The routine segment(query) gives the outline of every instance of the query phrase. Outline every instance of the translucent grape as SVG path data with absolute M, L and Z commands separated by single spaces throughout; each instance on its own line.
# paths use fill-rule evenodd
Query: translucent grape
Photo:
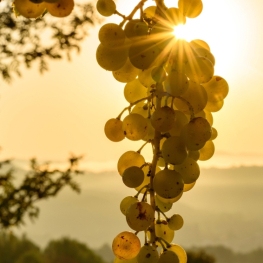
M 203 147 L 198 151 L 200 151 L 200 155 L 199 160 L 204 161 L 208 160 L 213 156 L 215 151 L 215 147 L 213 141 L 209 140 L 210 141 L 207 141 Z
M 146 136 L 148 127 L 147 126 L 147 121 L 144 117 L 139 114 L 133 113 L 132 113 L 128 115 L 123 119 L 123 124 L 122 128 L 125 135 L 129 140 L 136 141 L 141 139 Z
M 117 81 L 125 83 L 129 82 L 135 79 L 139 73 L 140 71 L 140 70 L 134 67 L 131 63 L 128 57 L 125 63 L 121 68 L 117 70 L 112 72 L 113 76 Z
M 165 106 L 155 110 L 151 117 L 151 123 L 155 130 L 159 131 L 160 132 L 166 132 L 170 130 L 173 126 L 175 122 L 175 114 L 173 109 L 167 106 Z
M 227 96 L 229 89 L 229 88 L 228 84 L 225 79 L 219 76 L 213 76 L 213 77 L 209 82 L 202 84 L 204 87 L 207 93 L 208 97 L 208 101 L 213 102 L 217 102 L 221 101 Z
M 159 82 L 159 83 L 164 81 L 166 78 L 166 73 L 163 67 L 161 66 L 156 66 L 155 68 L 154 66 L 151 72 L 151 75 L 154 81 Z
M 195 186 L 196 182 L 194 182 L 190 184 L 184 184 L 184 190 L 182 191 L 186 192 L 189 191 Z
M 129 207 L 133 204 L 138 202 L 138 199 L 136 197 L 130 196 L 125 197 L 121 202 L 120 205 L 120 209 L 123 214 L 126 215 L 126 213 Z
M 113 15 L 116 10 L 116 5 L 114 1 L 112 0 L 98 0 L 96 6 L 97 9 L 99 13 L 103 16 L 107 17 Z
M 147 119 L 149 114 L 147 113 L 149 112 L 148 107 L 149 107 L 147 102 L 143 101 L 142 101 L 138 103 L 132 108 L 132 109 L 131 113 L 136 113 L 141 115 L 145 118 Z
M 150 6 L 148 7 L 143 10 L 143 16 L 147 19 L 152 19 L 155 15 L 156 10 L 156 6 Z
M 188 151 L 188 157 L 191 158 L 196 161 L 198 160 L 200 156 L 200 152 L 197 150 L 195 151 Z
M 182 12 L 177 8 L 171 7 L 173 8 L 168 8 L 166 11 L 166 17 L 168 21 L 172 24 L 174 25 L 172 26 L 176 26 L 180 24 L 185 24 L 186 22 L 186 18 Z
M 188 79 L 185 74 L 183 74 L 177 71 L 173 70 L 174 71 L 171 71 L 167 78 L 164 82 L 164 86 L 167 92 L 173 96 L 179 96 L 181 95 L 188 89 L 189 83 Z
M 158 196 L 155 196 L 155 204 L 162 212 L 166 212 L 170 210 L 171 209 L 173 204 L 171 203 L 166 203 L 162 202 Z
M 133 230 L 138 231 L 142 231 L 147 230 L 147 229 L 154 220 L 154 209 L 148 203 L 144 202 L 138 202 L 136 203 L 131 205 L 128 209 L 126 213 L 126 220 L 128 224 Z
M 212 128 L 212 132 L 211 136 L 209 140 L 213 140 L 217 138 L 218 134 L 217 130 L 213 127 Z
M 140 22 L 140 19 L 135 19 L 128 21 L 125 26 L 124 30 L 126 37 L 128 37 L 130 39 L 134 40 L 135 36 L 136 38 L 136 33 L 134 29 L 136 24 L 136 23 Z
M 134 166 L 140 167 L 145 163 L 145 159 L 144 158 L 140 153 L 133 151 L 128 151 L 121 155 L 121 156 L 118 161 L 117 166 L 118 171 L 121 176 L 125 170 L 129 167 Z
M 162 202 L 168 204 L 172 204 L 176 202 L 182 197 L 183 193 L 183 190 L 179 195 L 173 198 L 169 198 L 169 199 L 161 197 L 162 196 L 157 195 L 158 199 Z
M 157 194 L 161 197 L 168 199 L 174 198 L 178 196 L 183 190 L 183 185 L 184 183 L 182 178 L 180 174 L 177 172 L 173 170 L 164 169 L 157 173 L 154 178 L 153 183 L 153 187 Z
M 169 243 L 172 242 L 172 241 L 174 237 L 174 230 L 170 229 L 167 222 L 168 221 L 162 220 L 155 222 L 155 232 L 156 236 L 163 239 L 167 242 Z
M 149 68 L 149 69 L 144 70 L 139 73 L 138 78 L 142 85 L 148 88 L 152 87 L 156 83 L 153 79 L 151 73 L 153 68 Z
M 182 228 L 184 223 L 184 221 L 181 215 L 177 214 L 175 214 L 171 216 L 168 221 L 168 227 L 173 230 L 178 230 Z
M 126 168 L 122 175 L 122 179 L 124 184 L 128 187 L 133 188 L 137 187 L 141 185 L 144 179 L 144 173 L 141 168 L 140 168 L 136 166 L 133 166 Z
M 29 0 L 15 0 L 14 2 L 14 6 L 15 8 L 19 13 L 21 15 L 24 17 L 29 18 L 36 18 L 42 15 L 45 10 L 45 3 L 39 3 L 37 4 L 33 3 Z
M 190 44 L 194 49 L 200 48 L 204 48 L 208 50 L 209 51 L 210 51 L 210 47 L 209 46 L 204 40 L 199 39 L 195 39 L 191 41 Z
M 190 184 L 196 181 L 198 178 L 200 174 L 200 169 L 198 164 L 194 159 L 187 157 L 184 161 L 184 162 L 178 165 L 174 166 L 174 169 L 179 173 L 180 173 L 185 184 Z M 201 156 L 201 151 L 200 153 L 200 155 L 199 160 Z
M 119 46 L 124 44 L 125 40 L 125 34 L 122 28 L 118 25 L 114 23 L 107 23 L 102 26 L 99 31 L 98 37 L 102 45 L 109 47 L 114 47 Z
M 166 163 L 175 164 L 179 164 L 183 163 L 187 156 L 187 152 L 185 144 L 181 137 L 177 136 L 171 136 L 164 142 L 162 147 L 161 149 L 162 155 Z
M 147 89 L 142 85 L 138 79 L 131 80 L 133 81 L 127 83 L 124 88 L 124 96 L 126 100 L 130 103 L 132 103 L 137 101 L 140 99 L 147 97 Z
M 178 6 L 181 12 L 186 16 L 190 18 L 194 18 L 198 16 L 202 11 L 203 7 L 203 4 L 201 0 L 179 0 L 178 2 Z
M 144 70 L 144 69 L 148 69 L 153 63 L 160 53 L 160 51 L 156 45 L 152 42 L 151 41 L 147 41 L 145 42 L 133 43 L 130 48 L 129 51 L 129 57 L 132 64 L 137 68 Z
M 124 260 L 128 260 L 136 257 L 140 251 L 141 245 L 139 238 L 134 234 L 132 232 L 124 231 L 117 235 L 114 239 L 112 245 L 112 250 L 115 255 L 119 258 Z
M 214 67 L 215 63 L 215 59 L 213 55 L 210 51 L 205 48 L 199 48 L 195 49 L 195 51 L 198 56 L 207 58 L 213 65 Z
M 114 142 L 118 142 L 123 140 L 125 137 L 125 136 L 122 129 L 122 121 L 118 119 L 112 118 L 107 121 L 104 127 L 104 131 L 107 138 L 112 141 Z
M 173 126 L 172 129 L 169 130 L 169 134 L 172 136 L 179 136 L 183 127 L 188 123 L 188 120 L 185 114 L 178 110 L 176 110 L 174 111 L 175 115 L 175 121 Z
M 146 38 L 148 35 L 148 29 L 149 29 L 147 24 L 143 21 L 138 21 L 134 26 L 134 30 L 135 36 L 142 37 L 144 36 Z
M 113 71 L 115 71 L 123 67 L 127 60 L 128 56 L 128 51 L 126 47 L 109 48 L 101 44 L 100 44 L 97 49 L 96 54 L 96 58 L 99 65 L 106 70 Z
M 182 247 L 177 244 L 172 244 L 174 243 L 170 244 L 171 246 L 167 248 L 169 252 L 170 251 L 173 251 L 178 256 L 179 262 L 180 263 L 187 263 L 187 255 L 185 251 Z
M 140 263 L 157 263 L 159 259 L 159 254 L 155 247 L 151 246 L 147 244 L 143 246 L 142 246 L 140 251 L 138 255 L 137 256 L 137 262 Z
M 192 120 L 186 125 L 184 127 L 182 131 L 182 135 L 187 148 L 192 151 L 199 150 L 203 147 L 207 140 L 208 141 L 211 137 L 211 127 L 207 120 L 201 117 L 197 117 Z
M 205 110 L 211 112 L 216 112 L 220 110 L 223 106 L 224 104 L 224 100 L 222 100 L 220 101 L 214 102 L 208 101 L 206 105 Z
M 168 250 L 164 251 L 160 256 L 160 258 L 158 262 L 159 263 L 182 263 L 179 260 L 179 259 L 176 253 L 170 250 Z
M 59 0 L 54 3 L 45 3 L 46 8 L 49 13 L 53 16 L 58 17 L 65 17 L 69 15 L 72 11 L 74 7 L 74 0 Z
M 211 61 L 204 57 L 200 57 L 196 56 L 191 60 L 187 61 L 189 62 L 185 64 L 185 73 L 190 80 L 197 83 L 206 83 L 210 80 L 211 80 L 214 74 L 214 67 Z
M 207 94 L 204 88 L 199 84 L 192 82 L 194 81 L 189 81 L 189 86 L 185 93 L 180 96 L 184 99 L 175 98 L 174 103 L 178 110 L 182 111 L 184 113 L 189 114 L 193 113 L 191 111 L 192 109 L 195 114 L 201 111 L 206 107 L 207 103 Z

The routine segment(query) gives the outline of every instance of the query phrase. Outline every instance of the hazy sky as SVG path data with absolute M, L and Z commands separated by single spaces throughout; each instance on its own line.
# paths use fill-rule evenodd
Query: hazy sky
M 83 44 L 81 54 L 74 56 L 72 63 L 64 61 L 50 63 L 50 71 L 41 76 L 36 68 L 29 70 L 25 70 L 22 78 L 14 80 L 11 86 L 1 81 L 0 87 L 0 144 L 2 148 L 1 158 L 11 157 L 24 159 L 34 157 L 50 160 L 65 160 L 71 152 L 78 154 L 84 154 L 90 169 L 101 169 L 114 168 L 117 160 L 122 153 L 128 150 L 137 150 L 142 142 L 133 142 L 126 140 L 119 143 L 114 143 L 107 140 L 104 135 L 104 124 L 110 118 L 115 117 L 128 105 L 123 96 L 123 90 L 124 84 L 117 82 L 110 73 L 100 68 L 96 62 L 95 53 L 98 45 L 97 34 L 99 27 L 90 29 L 90 35 Z M 263 124 L 262 120 L 263 112 L 262 102 L 263 96 L 263 49 L 263 18 L 262 14 L 263 6 L 263 0 L 203 0 L 204 8 L 202 13 L 198 18 L 187 21 L 192 30 L 188 32 L 194 37 L 205 40 L 209 45 L 216 59 L 215 74 L 221 76 L 227 80 L 231 88 L 223 109 L 214 115 L 214 127 L 218 130 L 219 136 L 215 141 L 216 153 L 212 159 L 203 164 L 207 166 L 221 166 L 247 164 L 263 164 Z M 139 1 L 130 1 L 118 0 L 117 5 L 119 10 L 126 13 L 131 2 L 135 5 Z M 116 21 L 114 16 L 107 21 Z

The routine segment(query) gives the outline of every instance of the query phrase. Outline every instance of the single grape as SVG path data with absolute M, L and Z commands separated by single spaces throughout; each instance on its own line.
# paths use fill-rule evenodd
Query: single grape
M 152 207 L 152 206 L 145 202 L 138 202 L 133 204 L 128 208 L 128 209 L 126 213 L 126 220 L 128 224 L 133 230 L 138 231 L 144 231 L 148 229 L 148 228 L 154 220 L 154 212 L 155 212 Z
M 134 234 L 130 232 L 126 231 L 125 231 L 123 232 L 122 232 L 115 237 L 112 244 L 112 250 L 115 255 L 116 256 L 121 259 L 126 260 L 128 260 L 136 257 L 140 251 L 141 245 L 139 238 Z
M 159 254 L 155 247 L 147 244 L 143 246 L 142 246 L 140 251 L 138 255 L 137 256 L 137 263 L 157 263 L 159 259 Z
M 165 250 L 160 256 L 160 258 L 158 262 L 159 263 L 182 263 L 179 260 L 179 259 L 176 253 L 170 250 Z
M 129 207 L 133 204 L 138 202 L 138 199 L 136 197 L 130 196 L 125 197 L 121 202 L 120 205 L 120 209 L 123 214 L 126 215 L 126 213 Z
M 104 127 L 104 131 L 107 138 L 112 141 L 114 142 L 118 142 L 123 140 L 125 137 L 125 136 L 122 129 L 122 121 L 118 119 L 112 118 L 107 121 Z
M 194 18 L 198 16 L 202 11 L 203 7 L 203 4 L 201 0 L 179 0 L 178 2 L 178 6 L 181 12 L 186 16 L 190 18 Z
M 116 10 L 116 5 L 114 1 L 112 0 L 98 0 L 96 6 L 97 9 L 99 13 L 103 16 L 107 17 L 113 15 Z
M 45 3 L 45 6 L 47 10 L 52 16 L 59 17 L 65 17 L 69 15 L 72 11 L 74 7 L 74 0 L 59 0 L 54 3 Z
M 34 3 L 29 0 L 15 0 L 14 3 L 14 7 L 18 13 L 24 17 L 29 18 L 37 18 L 41 16 L 44 12 L 46 8 L 44 2 L 40 3 Z
M 168 221 L 168 227 L 173 230 L 177 230 L 181 229 L 184 223 L 184 221 L 181 215 L 177 214 L 175 214 L 171 216 Z
M 122 179 L 124 184 L 128 187 L 131 188 L 135 188 L 141 185 L 144 179 L 144 173 L 142 169 L 136 166 L 132 166 L 125 169 L 125 170 L 122 175 Z

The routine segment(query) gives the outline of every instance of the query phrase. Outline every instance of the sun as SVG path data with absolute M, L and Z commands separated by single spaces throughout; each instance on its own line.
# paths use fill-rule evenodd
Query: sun
M 178 39 L 183 39 L 189 41 L 193 40 L 192 39 L 191 34 L 188 29 L 186 25 L 180 24 L 176 26 L 175 26 L 173 31 L 173 35 Z

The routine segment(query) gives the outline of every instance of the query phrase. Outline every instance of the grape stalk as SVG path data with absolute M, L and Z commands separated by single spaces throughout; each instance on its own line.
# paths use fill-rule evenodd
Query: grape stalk
M 107 23 L 100 28 L 98 35 L 100 42 L 96 52 L 97 63 L 104 69 L 112 72 L 113 77 L 118 81 L 124 83 L 124 97 L 129 104 L 116 118 L 112 118 L 107 121 L 104 128 L 105 133 L 108 139 L 114 142 L 118 142 L 127 139 L 133 141 L 143 141 L 143 145 L 138 151 L 132 150 L 127 151 L 118 159 L 117 168 L 125 186 L 135 189 L 137 193 L 133 196 L 127 196 L 120 202 L 120 210 L 125 215 L 127 223 L 132 231 L 123 231 L 114 238 L 112 248 L 115 258 L 114 263 L 187 263 L 186 252 L 180 245 L 173 243 L 174 232 L 182 228 L 184 221 L 181 215 L 173 214 L 170 218 L 166 214 L 182 196 L 186 192 L 193 188 L 200 174 L 198 161 L 205 161 L 211 158 L 215 151 L 214 140 L 217 136 L 217 131 L 213 126 L 213 112 L 219 111 L 222 107 L 229 88 L 225 79 L 214 74 L 215 59 L 208 44 L 199 38 L 189 42 L 176 36 L 173 31 L 176 26 L 185 24 L 188 20 L 196 17 L 202 12 L 203 6 L 202 0 L 178 0 L 178 7 L 167 8 L 163 0 L 155 0 L 155 5 L 151 5 L 153 1 L 145 8 L 147 0 L 140 0 L 128 16 L 118 12 L 115 2 L 111 0 L 97 0 L 97 9 L 100 14 L 106 17 L 117 15 L 122 18 L 121 24 Z M 152 150 L 152 157 L 151 161 L 146 161 L 142 154 L 143 148 L 150 143 Z M 138 236 L 139 232 L 143 233 L 144 244 L 142 246 Z

